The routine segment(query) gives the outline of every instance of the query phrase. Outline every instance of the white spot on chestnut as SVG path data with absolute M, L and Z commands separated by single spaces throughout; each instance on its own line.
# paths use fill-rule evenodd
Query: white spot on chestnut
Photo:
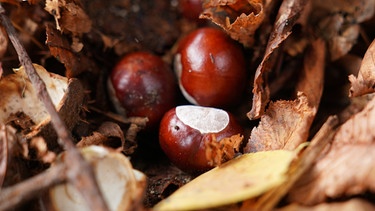
M 178 82 L 181 92 L 186 99 L 191 103 L 197 105 L 198 105 L 197 101 L 187 92 L 181 82 L 182 69 L 181 58 L 181 53 L 180 55 L 179 53 L 175 55 L 174 60 L 174 68 L 176 76 L 177 76 Z
M 184 106 L 180 106 L 176 107 L 176 116 L 185 124 L 195 129 L 200 131 L 202 133 L 216 133 L 221 131 L 226 128 L 229 123 L 229 116 L 227 112 L 221 109 L 214 108 L 210 107 L 195 106 L 191 105 L 186 105 Z

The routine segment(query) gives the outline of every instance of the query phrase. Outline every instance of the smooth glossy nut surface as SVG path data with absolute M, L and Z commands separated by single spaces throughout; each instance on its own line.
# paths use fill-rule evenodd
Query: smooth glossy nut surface
M 246 75 L 245 62 L 242 48 L 234 41 L 222 31 L 218 29 L 206 27 L 194 31 L 187 35 L 180 43 L 175 59 L 175 71 L 179 80 L 179 86 L 186 99 L 191 103 L 203 106 L 217 107 L 226 108 L 237 104 L 241 98 L 246 84 Z
M 237 123 L 231 114 L 223 110 L 214 108 L 189 105 L 184 106 L 179 106 L 168 111 L 164 116 L 160 124 L 159 137 L 160 146 L 171 161 L 173 163 L 182 170 L 189 172 L 200 172 L 205 171 L 213 167 L 207 159 L 205 152 L 205 141 L 211 141 L 215 140 L 219 141 L 224 138 L 232 136 L 243 132 L 242 128 Z
M 114 67 L 109 79 L 108 84 L 110 95 L 117 111 L 126 115 L 127 116 L 134 116 L 149 117 L 148 128 L 158 127 L 157 126 L 164 113 L 175 106 L 175 102 L 177 85 L 175 77 L 172 71 L 166 63 L 159 57 L 147 52 L 135 52 L 127 55 Z

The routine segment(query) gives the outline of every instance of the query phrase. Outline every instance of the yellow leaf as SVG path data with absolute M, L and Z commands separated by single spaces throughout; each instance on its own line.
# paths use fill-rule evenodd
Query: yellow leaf
M 245 154 L 229 161 L 220 166 L 213 169 L 199 176 L 175 192 L 169 197 L 157 204 L 153 210 L 189 210 L 211 208 L 234 203 L 258 196 L 279 185 L 286 180 L 286 173 L 292 160 L 296 155 L 294 151 L 278 150 L 273 151 L 268 151 Z

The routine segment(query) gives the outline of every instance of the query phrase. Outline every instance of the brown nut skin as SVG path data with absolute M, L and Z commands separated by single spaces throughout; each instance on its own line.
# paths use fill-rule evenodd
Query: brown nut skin
M 193 21 L 199 24 L 202 24 L 206 21 L 203 19 L 199 19 L 200 14 L 203 12 L 203 0 L 179 0 L 179 7 L 182 15 L 187 19 L 191 21 Z
M 205 27 L 196 30 L 187 35 L 180 43 L 175 58 L 175 65 L 174 69 L 179 80 L 179 85 L 182 92 L 189 102 L 197 105 L 213 107 L 228 108 L 238 103 L 242 96 L 246 83 L 246 77 L 245 60 L 241 46 L 220 30 L 215 28 Z
M 190 173 L 201 173 L 215 167 L 210 164 L 206 157 L 205 150 L 205 140 L 213 141 L 213 135 L 215 136 L 217 141 L 219 141 L 224 138 L 243 133 L 243 129 L 236 121 L 232 114 L 228 113 L 229 117 L 229 122 L 227 126 L 219 132 L 213 133 L 203 133 L 185 124 L 176 114 L 176 107 L 166 112 L 161 121 L 159 132 L 159 142 L 161 148 L 173 164 L 183 171 Z
M 112 101 L 119 112 L 122 113 L 129 117 L 137 116 L 142 117 L 148 117 L 149 120 L 145 129 L 157 129 L 160 121 L 164 113 L 175 106 L 177 87 L 177 83 L 173 72 L 167 64 L 159 57 L 147 52 L 135 52 L 129 54 L 122 58 L 112 70 L 108 83 L 109 90 Z

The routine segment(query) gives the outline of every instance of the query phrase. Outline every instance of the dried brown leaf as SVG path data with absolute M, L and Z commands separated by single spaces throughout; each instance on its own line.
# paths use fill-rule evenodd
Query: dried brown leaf
M 332 147 L 328 154 L 320 160 L 308 171 L 301 178 L 289 193 L 289 200 L 298 203 L 305 205 L 315 205 L 323 202 L 329 198 L 335 198 L 360 194 L 368 190 L 375 191 L 375 169 L 373 169 L 375 157 L 375 146 L 374 142 L 369 144 L 348 144 Z
M 309 106 L 313 107 L 318 109 L 323 91 L 324 79 L 325 57 L 325 44 L 323 40 L 319 39 L 312 42 L 310 47 L 305 55 L 303 62 L 303 67 L 301 76 L 298 82 L 296 90 L 304 93 L 307 97 Z
M 230 35 L 232 39 L 237 40 L 245 46 L 249 47 L 253 45 L 254 41 L 254 36 L 255 32 L 264 20 L 265 16 L 264 8 L 265 6 L 262 0 L 228 0 L 220 1 L 216 0 L 207 1 L 204 5 L 204 10 L 200 17 L 200 18 L 204 18 L 209 19 L 213 22 L 221 27 Z
M 45 10 L 49 12 L 50 14 L 54 16 L 56 22 L 56 26 L 58 30 L 66 32 L 67 31 L 74 35 L 78 35 L 89 32 L 91 29 L 92 22 L 81 6 L 76 3 L 76 1 L 62 0 L 47 0 L 46 3 Z
M 0 189 L 2 186 L 5 178 L 8 162 L 9 151 L 8 148 L 8 131 L 5 125 L 1 124 L 0 127 Z
M 258 127 L 253 128 L 248 142 L 244 150 L 246 152 L 252 152 L 283 149 L 292 150 L 302 143 L 306 141 L 308 136 L 310 126 L 315 116 L 316 108 L 309 106 L 307 97 L 300 92 L 297 100 L 291 101 L 282 101 L 271 102 L 268 109 L 262 117 Z
M 371 203 L 367 201 L 362 199 L 355 198 L 347 201 L 340 202 L 326 203 L 322 203 L 315 206 L 304 206 L 296 204 L 292 204 L 282 208 L 278 209 L 275 210 L 279 211 L 325 211 L 338 210 L 342 211 L 363 210 L 375 210 L 375 206 Z
M 334 144 L 368 144 L 375 143 L 374 136 L 375 138 L 375 133 L 374 129 L 375 125 L 375 119 L 373 118 L 375 115 L 375 98 L 372 98 L 370 102 L 368 102 L 364 109 L 358 113 L 354 115 L 341 126 L 335 137 Z
M 252 109 L 247 115 L 249 119 L 255 119 L 260 118 L 263 113 L 266 106 L 269 100 L 269 90 L 267 82 L 267 73 L 273 68 L 274 64 L 273 54 L 291 33 L 292 28 L 298 20 L 302 13 L 305 6 L 308 1 L 306 0 L 286 0 L 281 4 L 275 24 L 268 41 L 265 53 L 263 59 L 257 69 L 254 77 L 253 98 Z
M 347 54 L 352 47 L 357 42 L 357 38 L 359 34 L 359 23 L 372 17 L 374 13 L 375 5 L 375 1 L 371 0 L 358 0 L 354 1 L 350 0 L 318 0 L 312 1 L 313 5 L 313 9 L 310 17 L 311 21 L 311 25 L 315 26 L 315 32 L 321 37 L 326 40 L 331 59 L 335 60 Z
M 366 52 L 362 61 L 361 66 L 359 70 L 357 78 L 353 75 L 348 76 L 351 83 L 351 87 L 349 91 L 349 96 L 351 97 L 355 97 L 370 93 L 373 93 L 375 90 L 375 40 L 374 40 L 369 47 Z
M 122 130 L 118 124 L 111 122 L 104 122 L 98 129 L 98 130 L 92 133 L 93 134 L 87 137 L 83 137 L 77 144 L 77 147 L 81 147 L 80 148 L 92 145 L 99 145 L 110 146 L 116 148 L 117 148 L 121 147 L 125 145 L 125 141 L 124 134 Z M 115 141 L 117 140 L 121 140 L 119 142 Z
M 373 167 L 375 158 L 375 145 L 373 129 L 375 125 L 373 118 L 375 114 L 375 98 L 373 98 L 362 111 L 354 115 L 339 128 L 335 136 L 331 147 L 327 154 L 322 157 L 304 176 L 290 193 L 290 200 L 304 204 L 311 205 L 323 202 L 328 198 L 335 198 L 343 196 L 348 196 L 360 194 L 369 190 L 375 192 L 375 171 Z
M 213 166 L 217 166 L 231 159 L 233 159 L 240 150 L 240 146 L 243 140 L 243 136 L 239 134 L 226 138 L 224 138 L 219 141 L 216 140 L 216 137 L 213 137 L 212 141 L 205 141 L 206 156 L 207 160 L 211 163 L 209 165 Z
M 2 59 L 4 55 L 7 50 L 8 44 L 8 38 L 5 32 L 1 26 L 0 29 L 0 59 Z M 1 75 L 0 73 L 0 77 L 1 79 Z
M 93 62 L 83 55 L 76 53 L 71 47 L 67 39 L 57 30 L 51 25 L 47 25 L 46 28 L 47 38 L 46 43 L 49 48 L 51 54 L 55 57 L 62 63 L 63 63 L 66 69 L 66 76 L 70 78 L 78 76 L 81 73 L 89 69 L 95 69 L 92 66 Z

